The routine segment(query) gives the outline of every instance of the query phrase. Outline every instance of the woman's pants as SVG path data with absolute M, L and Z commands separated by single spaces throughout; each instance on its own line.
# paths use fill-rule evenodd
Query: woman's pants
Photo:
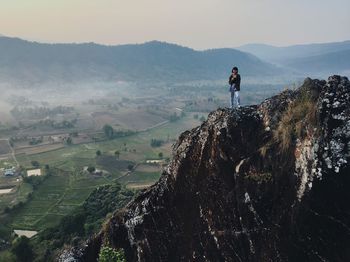
M 230 100 L 231 106 L 229 107 L 234 108 L 236 105 L 236 107 L 240 107 L 240 98 L 239 91 L 235 91 L 231 92 L 231 98 Z

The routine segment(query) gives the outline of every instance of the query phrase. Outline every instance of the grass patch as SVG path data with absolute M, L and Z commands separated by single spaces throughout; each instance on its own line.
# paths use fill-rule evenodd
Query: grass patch
M 316 97 L 310 90 L 302 89 L 300 93 L 296 99 L 288 105 L 287 109 L 283 113 L 276 129 L 273 133 L 273 139 L 278 145 L 281 152 L 286 152 L 292 145 L 297 138 L 304 139 L 308 133 L 308 132 L 312 132 L 314 127 L 316 127 L 318 122 Z M 266 153 L 266 148 L 261 148 L 260 152 L 263 154 Z
M 115 156 L 105 155 L 97 157 L 96 161 L 97 165 L 111 173 L 115 172 L 117 170 L 127 170 L 128 166 L 131 165 L 135 165 L 135 163 L 131 161 L 126 160 L 118 159 L 117 160 Z
M 131 174 L 120 179 L 120 182 L 131 183 L 136 184 L 134 183 L 147 184 L 154 183 L 158 181 L 160 177 L 161 173 L 159 172 L 144 172 L 136 171 Z
M 0 262 L 16 262 L 17 260 L 15 256 L 8 250 L 2 250 L 4 251 L 0 251 Z
M 271 173 L 267 172 L 265 173 L 251 173 L 244 177 L 247 179 L 250 180 L 257 182 L 267 182 L 271 181 L 273 177 Z

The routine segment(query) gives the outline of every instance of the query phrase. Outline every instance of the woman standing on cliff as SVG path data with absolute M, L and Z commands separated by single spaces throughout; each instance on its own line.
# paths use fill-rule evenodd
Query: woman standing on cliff
M 230 108 L 234 108 L 235 104 L 239 109 L 240 105 L 240 94 L 239 96 L 240 89 L 241 77 L 239 73 L 238 75 L 238 68 L 233 66 L 232 73 L 229 78 L 229 82 L 230 88 L 229 90 L 231 94 L 230 104 Z

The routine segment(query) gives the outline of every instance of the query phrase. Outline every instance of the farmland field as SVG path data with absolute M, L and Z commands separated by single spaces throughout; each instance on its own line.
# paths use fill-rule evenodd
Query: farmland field
M 13 193 L 1 196 L 0 208 L 3 210 L 12 201 L 16 203 L 26 201 L 26 194 L 31 193 L 30 199 L 19 209 L 11 212 L 6 218 L 8 227 L 19 230 L 35 230 L 39 231 L 57 224 L 61 218 L 75 210 L 87 198 L 94 188 L 103 185 L 112 183 L 116 179 L 128 188 L 138 190 L 152 185 L 160 178 L 162 166 L 157 164 L 146 164 L 147 160 L 159 159 L 160 152 L 163 159 L 171 157 L 171 147 L 179 133 L 200 123 L 200 121 L 193 118 L 193 114 L 189 114 L 175 122 L 169 122 L 159 127 L 124 137 L 92 143 L 68 145 L 42 152 L 39 145 L 37 153 L 31 148 L 28 152 L 18 154 L 17 159 L 22 166 L 27 169 L 32 168 L 32 161 L 37 161 L 41 166 L 48 165 L 54 173 L 46 178 L 35 190 L 28 184 L 22 182 Z M 89 166 L 93 166 L 105 172 L 102 176 L 92 175 L 83 170 Z M 155 138 L 165 141 L 160 147 L 152 147 L 149 142 Z M 116 158 L 115 151 L 119 151 L 120 155 Z M 101 155 L 97 156 L 96 151 L 101 151 Z M 134 170 L 128 170 L 131 165 Z
M 11 150 L 8 144 L 8 141 L 6 140 L 0 140 L 0 155 L 8 154 L 11 153 Z
M 41 153 L 58 149 L 62 148 L 64 146 L 61 144 L 50 144 L 46 145 L 42 145 L 34 147 L 20 148 L 22 149 L 16 149 L 16 154 L 24 154 L 29 155 Z
M 158 170 L 158 169 L 157 165 L 151 164 L 141 164 L 139 165 L 138 165 L 135 171 L 144 172 L 157 172 Z
M 71 174 L 67 172 L 55 171 L 52 175 L 48 176 L 44 182 L 34 191 L 30 200 L 20 209 L 14 212 L 7 218 L 10 222 L 10 226 L 15 229 L 43 230 L 48 227 L 56 225 L 59 221 L 61 217 L 73 211 L 77 206 L 81 205 L 84 201 L 95 188 L 102 185 L 109 184 L 117 176 L 103 177 L 95 177 L 92 175 L 85 173 L 77 173 Z
M 136 130 L 142 130 L 157 124 L 166 120 L 160 116 L 155 115 L 150 113 L 143 110 L 139 110 L 135 109 L 127 110 L 123 109 L 113 113 L 107 112 L 97 112 L 92 115 L 96 125 L 101 128 L 106 124 L 109 124 L 113 126 L 125 129 Z
M 118 180 L 120 181 L 120 182 L 128 184 L 130 183 L 134 185 L 137 184 L 142 184 L 140 185 L 149 184 L 153 184 L 151 183 L 159 179 L 160 173 L 158 172 L 144 172 L 136 171 Z
M 0 168 L 17 167 L 16 159 L 21 169 L 21 174 L 13 177 L 0 177 L 0 186 L 5 189 L 12 188 L 10 192 L 0 195 L 0 217 L 5 223 L 7 230 L 32 230 L 39 231 L 55 225 L 65 216 L 79 207 L 96 187 L 112 184 L 116 181 L 131 189 L 138 190 L 151 186 L 159 179 L 163 166 L 172 155 L 172 146 L 181 132 L 201 124 L 200 116 L 206 117 L 206 112 L 191 112 L 183 113 L 181 108 L 186 104 L 180 99 L 170 99 L 159 94 L 145 96 L 140 92 L 136 96 L 127 98 L 113 94 L 107 97 L 102 95 L 89 100 L 81 100 L 81 103 L 64 102 L 66 98 L 62 97 L 62 108 L 69 108 L 67 114 L 55 114 L 47 118 L 40 119 L 34 114 L 32 119 L 21 120 L 21 127 L 8 131 L 0 131 L 0 155 L 12 153 L 8 141 L 12 143 L 16 158 L 8 157 L 0 160 Z M 52 175 L 46 175 L 41 183 L 35 186 L 24 181 L 26 169 L 39 168 Z M 104 125 L 110 125 L 115 131 L 134 131 L 126 135 L 108 139 L 103 132 Z M 25 115 L 29 112 L 37 112 L 38 108 L 29 106 L 29 111 L 23 110 L 18 113 Z M 88 167 L 92 167 L 99 171 L 97 175 L 86 171 Z M 152 138 L 162 142 L 156 146 L 151 146 Z M 158 160 L 161 164 L 147 164 L 147 160 Z M 169 116 L 177 116 L 172 121 Z M 8 214 L 3 212 L 10 207 Z M 66 142 L 68 138 L 72 139 L 70 143 Z M 47 109 L 38 112 L 46 112 Z

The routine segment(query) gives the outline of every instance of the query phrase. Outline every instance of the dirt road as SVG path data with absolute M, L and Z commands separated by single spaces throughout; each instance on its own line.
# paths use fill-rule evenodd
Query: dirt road
M 9 147 L 11 151 L 11 155 L 17 166 L 18 168 L 19 166 L 19 164 L 15 155 L 15 152 L 11 144 L 9 139 L 0 139 L 0 141 L 7 141 Z

